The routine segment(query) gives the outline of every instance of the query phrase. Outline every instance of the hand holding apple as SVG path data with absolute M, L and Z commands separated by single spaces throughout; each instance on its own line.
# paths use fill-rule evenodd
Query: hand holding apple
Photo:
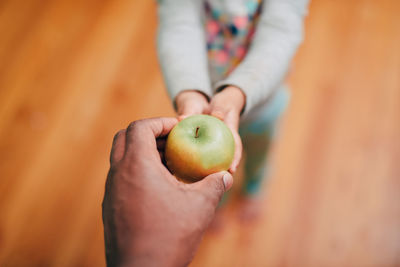
M 232 174 L 235 172 L 240 161 L 242 153 L 242 143 L 238 131 L 240 116 L 240 114 L 244 107 L 246 100 L 245 94 L 237 87 L 233 86 L 228 86 L 218 93 L 211 99 L 210 106 L 210 114 L 224 121 L 231 130 L 235 141 L 235 153 L 233 161 L 229 170 Z
M 231 173 L 235 172 L 240 161 L 242 152 L 242 143 L 238 131 L 239 122 L 240 118 L 240 114 L 244 107 L 246 100 L 245 94 L 237 87 L 233 86 L 228 86 L 212 97 L 210 104 L 205 95 L 195 90 L 186 90 L 182 92 L 176 97 L 175 101 L 177 108 L 178 118 L 181 120 L 189 116 L 197 114 L 209 114 L 223 120 L 231 130 L 235 141 L 235 152 L 233 161 L 229 169 Z
M 232 176 L 227 172 L 215 173 L 194 184 L 184 184 L 175 179 L 161 161 L 160 155 L 164 155 L 165 145 L 164 139 L 178 121 L 174 118 L 153 118 L 134 122 L 125 130 L 119 131 L 114 138 L 110 158 L 110 168 L 107 179 L 103 203 L 103 216 L 106 258 L 108 266 L 187 266 L 191 260 L 206 228 L 214 216 L 215 210 L 223 193 L 231 187 L 233 182 Z

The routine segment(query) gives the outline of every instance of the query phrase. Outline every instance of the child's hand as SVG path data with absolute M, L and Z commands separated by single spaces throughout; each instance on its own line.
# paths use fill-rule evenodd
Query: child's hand
M 210 105 L 210 115 L 214 116 L 223 120 L 226 124 L 231 130 L 233 134 L 235 142 L 235 153 L 233 161 L 229 170 L 232 174 L 235 172 L 240 161 L 242 153 L 242 143 L 238 131 L 240 115 L 241 112 L 244 107 L 246 99 L 244 93 L 238 88 L 234 86 L 228 86 L 223 90 L 215 95 L 211 100 Z
M 209 105 L 208 100 L 206 96 L 200 92 L 195 90 L 185 90 L 177 95 L 176 100 L 177 111 L 178 115 L 178 119 L 181 120 L 189 116 L 197 114 L 209 114 Z

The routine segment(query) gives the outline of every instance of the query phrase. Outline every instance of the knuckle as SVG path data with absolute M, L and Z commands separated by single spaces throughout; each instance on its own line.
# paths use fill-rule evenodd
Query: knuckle
M 126 131 L 127 131 L 128 135 L 136 134 L 136 133 L 141 131 L 145 128 L 148 127 L 148 123 L 149 123 L 148 119 L 141 119 L 143 120 L 139 120 L 131 122 L 128 127 Z
M 118 130 L 114 136 L 114 140 L 116 140 L 118 137 L 119 136 L 125 132 L 127 130 L 123 129 L 120 129 L 119 132 Z
M 211 188 L 212 186 L 212 190 L 210 190 L 209 199 L 213 202 L 219 202 L 222 196 L 225 191 L 225 187 L 222 181 L 220 181 L 212 183 Z
M 134 121 L 130 123 L 127 129 L 129 131 L 131 131 L 137 128 L 141 123 L 141 122 L 139 119 L 138 121 Z
M 215 190 L 219 193 L 223 193 L 225 191 L 225 187 L 223 183 L 222 178 L 220 179 L 216 182 L 214 184 Z

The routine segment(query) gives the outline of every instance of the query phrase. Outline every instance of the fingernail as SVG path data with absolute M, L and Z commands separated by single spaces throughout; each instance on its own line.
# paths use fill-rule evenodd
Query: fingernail
M 227 173 L 226 172 L 223 176 L 223 184 L 224 182 L 225 191 L 229 190 L 231 187 L 233 183 L 233 178 L 231 174 Z

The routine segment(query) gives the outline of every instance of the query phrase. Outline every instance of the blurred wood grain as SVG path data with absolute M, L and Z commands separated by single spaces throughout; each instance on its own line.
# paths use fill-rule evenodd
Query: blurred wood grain
M 0 266 L 105 266 L 100 206 L 108 164 L 108 155 L 113 135 L 131 121 L 146 117 L 175 115 L 164 88 L 155 52 L 155 37 L 157 22 L 155 1 L 130 1 L 2 0 L 0 6 Z M 206 235 L 191 266 L 400 266 L 400 15 L 400 2 L 395 0 L 354 0 L 350 1 L 314 0 L 311 5 L 306 24 L 306 39 L 296 57 L 288 81 L 293 90 L 291 104 L 283 119 L 272 153 L 273 170 L 266 185 L 261 219 L 246 224 L 238 219 L 238 201 L 230 201 L 223 215 L 223 228 Z

